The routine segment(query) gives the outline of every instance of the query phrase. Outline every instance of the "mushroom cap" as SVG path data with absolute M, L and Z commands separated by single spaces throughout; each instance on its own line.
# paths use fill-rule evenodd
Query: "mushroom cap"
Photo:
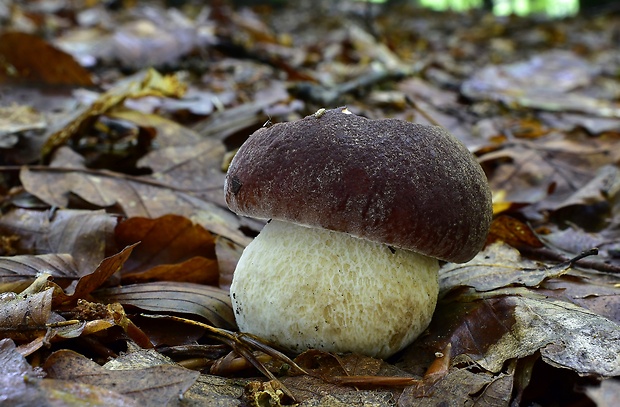
M 467 262 L 484 246 L 492 216 L 491 192 L 484 173 L 475 158 L 459 140 L 440 127 L 416 124 L 396 119 L 371 120 L 349 113 L 345 108 L 320 111 L 297 121 L 277 124 L 257 130 L 241 147 L 231 162 L 225 184 L 226 201 L 230 209 L 238 214 L 263 219 L 274 219 L 346 233 L 361 238 L 401 248 L 451 262 Z

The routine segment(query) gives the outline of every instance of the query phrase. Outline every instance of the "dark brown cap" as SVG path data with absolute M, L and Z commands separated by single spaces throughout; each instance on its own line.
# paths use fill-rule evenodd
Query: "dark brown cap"
M 320 111 L 303 119 L 259 129 L 240 148 L 229 167 L 225 187 L 226 200 L 230 209 L 238 214 L 263 219 L 275 219 L 347 233 L 354 236 L 421 253 L 425 255 L 453 262 L 469 261 L 484 245 L 492 217 L 491 193 L 484 173 L 475 158 L 461 142 L 440 127 L 422 125 L 394 119 L 371 120 L 351 114 L 345 108 Z

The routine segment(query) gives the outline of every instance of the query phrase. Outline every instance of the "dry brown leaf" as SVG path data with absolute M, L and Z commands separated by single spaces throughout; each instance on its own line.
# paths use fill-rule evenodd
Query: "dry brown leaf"
M 570 269 L 571 265 L 568 261 L 552 267 L 539 264 L 521 256 L 517 250 L 502 242 L 497 242 L 487 247 L 468 262 L 462 264 L 448 263 L 441 268 L 439 273 L 440 291 L 444 293 L 458 287 L 472 287 L 478 291 L 488 291 L 509 286 L 522 285 L 530 287 L 536 287 L 546 279 L 563 275 Z
M 0 82 L 14 81 L 33 84 L 54 85 L 94 86 L 91 74 L 74 60 L 72 56 L 51 45 L 39 37 L 34 35 L 20 32 L 5 32 L 0 37 Z
M 580 127 L 585 129 L 590 135 L 600 135 L 606 133 L 610 135 L 617 132 L 620 127 L 620 119 L 598 117 L 586 114 L 581 114 L 566 112 L 553 113 L 547 112 L 541 112 L 540 116 L 549 126 L 563 131 L 570 132 L 575 130 Z
M 152 348 L 153 346 L 147 335 L 138 328 L 127 316 L 122 306 L 118 303 L 104 304 L 90 302 L 80 299 L 75 306 L 69 310 L 65 311 L 64 316 L 77 323 L 72 326 L 67 323 L 54 326 L 56 336 L 64 338 L 69 338 L 96 333 L 114 326 L 118 326 L 123 329 L 129 338 L 142 348 Z
M 28 341 L 38 337 L 44 336 L 48 329 L 46 325 L 50 321 L 53 289 L 47 289 L 32 295 L 7 293 L 0 297 L 0 334 L 6 338 L 11 338 L 17 341 L 22 342 Z
M 576 273 L 574 271 L 561 277 L 545 281 L 541 286 L 550 297 L 566 301 L 584 308 L 599 315 L 607 318 L 619 324 L 620 324 L 620 287 L 612 275 L 605 278 L 605 274 L 595 273 Z
M 121 370 L 107 370 L 89 359 L 75 352 L 67 350 L 61 350 L 54 353 L 45 361 L 44 368 L 50 378 L 72 381 L 104 388 L 132 398 L 144 406 L 153 405 L 160 405 L 164 406 L 184 393 L 196 380 L 199 373 L 175 365 L 161 365 L 143 369 Z
M 281 382 L 288 387 L 299 401 L 314 399 L 321 395 L 330 394 L 337 399 L 341 397 L 348 398 L 349 393 L 354 387 L 375 389 L 376 394 L 382 397 L 395 398 L 399 395 L 403 387 L 416 380 L 412 375 L 382 360 L 357 354 L 337 355 L 326 352 L 311 349 L 294 358 L 296 363 L 311 374 L 283 378 Z M 376 391 L 376 389 L 389 389 L 389 391 L 382 392 Z M 363 393 L 365 398 L 371 393 Z
M 436 311 L 427 336 L 408 349 L 404 357 L 407 365 L 415 365 L 423 352 L 445 347 L 447 342 L 451 343 L 454 355 L 462 355 L 461 360 L 472 359 L 488 372 L 499 373 L 507 360 L 522 358 L 540 351 L 545 362 L 553 366 L 570 369 L 582 375 L 617 376 L 620 372 L 620 325 L 580 307 L 567 302 L 554 300 L 523 290 L 521 296 L 500 296 L 467 303 L 440 302 Z
M 221 168 L 225 150 L 224 146 L 221 142 L 211 139 L 206 139 L 197 143 L 186 145 L 178 145 L 156 150 L 148 154 L 138 162 L 139 165 L 153 169 L 154 173 L 150 177 L 160 182 L 175 186 L 175 188 L 182 189 L 211 202 L 225 206 L 223 189 L 225 174 Z
M 500 215 L 493 219 L 487 239 L 486 246 L 497 241 L 502 241 L 513 247 L 519 249 L 524 247 L 529 248 L 539 248 L 544 246 L 544 245 L 528 225 L 517 219 L 506 215 Z
M 101 95 L 94 103 L 79 110 L 66 122 L 58 123 L 50 129 L 49 135 L 41 153 L 43 157 L 47 157 L 55 149 L 67 143 L 70 139 L 80 135 L 82 130 L 92 124 L 99 115 L 103 114 L 121 104 L 128 98 L 139 98 L 147 96 L 164 97 L 181 97 L 187 88 L 176 76 L 172 75 L 163 76 L 153 69 L 149 69 L 139 78 L 120 84 Z
M 0 216 L 0 234 L 19 236 L 16 246 L 17 254 L 53 254 L 66 253 L 71 254 L 79 275 L 92 272 L 108 253 L 116 250 L 112 237 L 114 228 L 117 222 L 116 217 L 97 210 L 34 210 L 15 208 Z
M 90 217 L 63 210 L 39 212 L 12 209 L 11 205 L 45 208 L 32 194 L 57 207 L 103 208 L 110 213 L 155 218 L 175 213 L 214 232 L 220 285 L 226 289 L 244 245 L 263 223 L 232 216 L 225 208 L 222 193 L 222 160 L 268 119 L 275 123 L 313 112 L 310 98 L 337 99 L 367 117 L 398 117 L 417 122 L 437 123 L 449 129 L 479 156 L 493 188 L 497 211 L 524 221 L 497 218 L 490 238 L 520 249 L 520 256 L 506 245 L 478 262 L 445 272 L 443 295 L 430 328 L 414 345 L 386 363 L 355 357 L 327 356 L 313 367 L 340 380 L 332 384 L 310 376 L 291 377 L 288 386 L 306 397 L 299 406 L 522 405 L 587 404 L 585 393 L 601 404 L 619 392 L 604 379 L 598 390 L 591 386 L 618 351 L 614 325 L 600 315 L 619 323 L 618 271 L 620 267 L 620 210 L 616 168 L 620 158 L 617 78 L 620 62 L 610 27 L 617 27 L 616 13 L 551 21 L 523 18 L 497 19 L 479 14 L 441 14 L 405 7 L 371 7 L 362 27 L 357 3 L 317 4 L 300 12 L 298 5 L 238 12 L 226 2 L 216 2 L 188 18 L 184 9 L 126 6 L 112 10 L 100 1 L 86 10 L 80 2 L 12 2 L 9 14 L 0 12 L 0 19 L 9 27 L 26 27 L 90 60 L 96 72 L 105 72 L 105 86 L 114 90 L 101 96 L 81 90 L 70 94 L 4 86 L 1 91 L 4 101 L 30 105 L 45 116 L 53 149 L 69 140 L 82 155 L 54 155 L 51 166 L 31 166 L 22 173 L 24 193 L 10 164 L 31 165 L 41 149 L 40 120 L 10 122 L 0 145 L 14 146 L 0 151 L 0 198 L 7 196 L 0 219 L 0 249 L 20 255 L 74 256 L 79 277 L 94 271 L 103 258 L 120 250 L 111 239 L 117 217 L 99 214 Z M 65 286 L 58 276 L 40 286 L 52 285 L 63 303 L 62 316 L 80 321 L 68 326 L 51 310 L 52 324 L 25 338 L 16 351 L 28 356 L 33 365 L 48 353 L 43 346 L 103 345 L 129 336 L 118 328 L 129 320 L 118 302 L 103 306 L 79 301 L 112 270 L 110 265 L 64 294 L 55 285 Z M 27 405 L 145 405 L 116 392 L 69 380 L 41 379 L 23 365 L 4 377 L 5 359 L 0 345 L 0 387 L 10 400 Z M 146 284 L 119 288 L 117 293 L 163 313 L 183 312 L 215 318 L 217 299 L 202 286 Z M 135 78 L 123 83 L 118 61 L 137 67 L 153 62 L 173 61 L 170 70 L 187 69 L 190 90 L 179 102 L 162 99 L 159 90 L 176 86 L 140 83 Z M 199 275 L 216 256 L 193 253 L 159 262 L 154 250 L 140 258 L 145 266 L 134 280 L 186 277 L 190 268 Z M 345 385 L 393 384 L 403 373 L 395 365 L 420 378 L 446 344 L 453 344 L 453 364 L 445 377 L 431 386 L 410 386 L 405 391 L 359 390 Z M 187 327 L 167 318 L 149 318 L 147 313 L 130 317 L 140 328 L 148 324 L 158 344 L 203 342 L 205 327 Z M 201 376 L 206 385 L 193 393 L 210 396 L 174 402 L 200 405 L 234 405 L 245 402 L 240 391 L 246 381 Z M 531 259 L 570 257 L 597 246 L 602 256 L 585 259 L 572 268 L 548 267 Z M 272 381 L 249 392 L 264 402 L 283 403 Z M 378 63 L 417 78 L 395 77 L 374 69 Z M 139 98 L 144 84 L 157 96 L 128 100 L 128 92 Z M 16 257 L 21 271 L 37 259 Z M 169 242 L 162 254 L 184 252 Z M 197 51 L 181 62 L 177 56 L 191 49 Z M 201 119 L 192 131 L 170 120 L 189 125 Z M 528 225 L 541 234 L 544 248 Z M 65 121 L 56 119 L 69 111 L 73 114 Z M 169 47 L 184 38 L 179 49 Z M 159 55 L 152 45 L 164 45 Z
M 60 405 L 70 407 L 81 407 L 86 405 L 96 407 L 106 407 L 110 406 L 123 407 L 139 407 L 144 405 L 139 402 L 141 401 L 129 396 L 125 396 L 114 390 L 83 383 L 77 383 L 71 380 L 44 379 L 38 383 L 39 387 L 39 391 L 43 393 L 45 401 L 52 405 Z
M 515 307 L 515 324 L 509 333 L 501 338 L 478 363 L 488 370 L 496 372 L 500 370 L 506 360 L 530 355 L 539 350 L 545 362 L 557 367 L 570 369 L 582 375 L 591 375 L 611 377 L 620 375 L 620 325 L 582 308 L 566 302 L 531 298 L 507 297 L 506 301 Z
M 508 105 L 518 105 L 526 107 L 552 111 L 565 111 L 580 112 L 605 117 L 620 117 L 620 107 L 611 101 L 594 98 L 581 91 L 575 91 L 590 85 L 599 68 L 572 52 L 560 50 L 553 50 L 533 56 L 527 61 L 506 65 L 495 65 L 486 67 L 478 71 L 462 84 L 462 92 L 468 97 L 475 99 L 491 99 L 500 101 Z
M 218 265 L 215 256 L 215 242 L 213 236 L 201 226 L 194 224 L 186 218 L 175 215 L 166 215 L 157 219 L 137 218 L 129 218 L 118 225 L 116 229 L 116 238 L 120 245 L 124 246 L 139 242 L 141 243 L 134 251 L 121 270 L 124 281 L 129 283 L 134 282 L 154 280 L 183 281 L 215 285 L 218 283 Z
M 215 287 L 190 283 L 162 282 L 145 283 L 99 290 L 95 294 L 97 298 L 106 303 L 117 302 L 126 306 L 130 305 L 145 310 L 158 313 L 179 313 L 200 316 L 207 319 L 214 326 L 226 329 L 233 329 L 236 325 L 228 292 Z
M 541 202 L 544 207 L 548 208 L 566 199 L 591 180 L 591 171 L 601 165 L 608 164 L 610 159 L 607 148 L 594 145 L 565 140 L 563 136 L 554 135 L 533 141 L 515 140 L 482 155 L 479 159 L 484 168 L 489 168 L 489 182 L 495 194 L 504 193 L 503 201 L 507 203 L 524 203 L 535 204 Z
M 71 193 L 90 203 L 99 207 L 109 207 L 117 204 L 127 217 L 145 217 L 156 218 L 170 213 L 185 216 L 200 224 L 213 233 L 224 236 L 234 241 L 245 245 L 251 240 L 238 230 L 240 222 L 238 217 L 222 207 L 206 201 L 190 193 L 179 190 L 172 184 L 161 183 L 149 177 L 134 177 L 112 172 L 70 168 L 32 168 L 24 167 L 20 173 L 21 182 L 28 191 L 51 206 L 66 208 L 69 204 Z
M 0 376 L 4 377 L 7 375 L 14 375 L 18 376 L 26 374 L 33 378 L 42 376 L 42 372 L 35 370 L 28 362 L 23 355 L 19 353 L 14 342 L 10 339 L 4 338 L 0 340 Z
M 223 237 L 216 237 L 216 255 L 218 263 L 219 273 L 219 281 L 218 283 L 219 287 L 225 290 L 229 290 L 233 277 L 234 271 L 244 249 L 244 246 L 238 244 L 230 240 Z
M 2 388 L 2 395 L 3 405 L 18 406 L 44 406 L 48 405 L 79 406 L 87 405 L 94 406 L 104 406 L 135 407 L 139 405 L 113 391 L 82 384 L 61 380 L 42 379 L 43 371 L 39 369 L 33 369 L 11 340 L 3 338 L 0 342 L 0 388 Z
M 453 369 L 445 378 L 429 389 L 421 389 L 417 386 L 411 386 L 405 389 L 398 401 L 398 407 L 421 406 L 428 407 L 447 404 L 448 405 L 464 405 L 473 404 L 476 399 L 474 395 L 479 394 L 494 380 L 493 375 L 487 373 L 473 372 L 468 369 L 465 368 L 461 369 Z M 479 404 L 483 407 L 487 404 Z
M 152 128 L 157 134 L 156 141 L 158 148 L 149 152 L 137 162 L 138 167 L 150 168 L 153 172 L 149 178 L 164 184 L 174 185 L 178 189 L 190 192 L 203 199 L 225 207 L 223 188 L 225 173 L 221 168 L 225 150 L 224 144 L 219 140 L 213 137 L 203 138 L 196 132 L 186 127 L 160 116 L 133 111 L 116 109 L 110 116 L 135 123 L 141 127 Z
M 471 302 L 456 302 L 440 300 L 426 335 L 405 350 L 403 357 L 403 368 L 409 371 L 419 372 L 424 370 L 430 363 L 436 352 L 440 352 L 450 344 L 452 359 L 457 358 L 461 355 L 466 355 L 475 360 L 482 358 L 488 352 L 490 348 L 509 332 L 514 323 L 514 305 L 496 298 Z
M 462 121 L 451 112 L 458 111 L 462 111 L 466 107 L 458 101 L 459 95 L 455 92 L 440 88 L 421 78 L 417 77 L 413 77 L 400 82 L 397 86 L 403 93 L 409 97 L 414 105 L 414 109 L 409 109 L 404 113 L 410 115 L 414 115 L 413 122 L 432 125 L 438 125 L 445 128 L 463 142 L 466 146 L 472 150 L 477 150 L 483 140 L 478 139 L 473 137 L 470 129 L 463 125 Z M 403 119 L 409 120 L 409 116 L 405 115 Z
M 131 284 L 154 281 L 169 281 L 188 282 L 200 284 L 205 284 L 218 286 L 218 264 L 216 260 L 202 257 L 194 257 L 179 263 L 159 265 L 151 268 L 142 272 L 129 272 L 122 275 L 122 284 Z
M 60 285 L 65 286 L 79 278 L 80 274 L 72 256 L 68 254 L 48 254 L 46 255 L 24 255 L 0 257 L 0 289 L 2 292 L 9 291 L 21 291 L 36 279 L 39 274 L 46 273 L 53 277 Z
M 19 133 L 35 130 L 41 130 L 45 128 L 46 122 L 42 115 L 30 106 L 13 104 L 5 107 L 0 107 L 0 148 L 5 149 L 13 147 L 19 142 Z
M 620 230 L 616 227 L 609 228 L 599 233 L 590 233 L 576 227 L 563 229 L 553 226 L 545 234 L 540 236 L 543 241 L 551 247 L 569 255 L 575 255 L 590 248 L 595 247 L 599 249 L 599 253 L 609 262 L 619 262 L 614 257 L 614 253 L 620 249 L 620 239 L 618 239 Z
M 555 210 L 551 217 L 558 225 L 574 224 L 586 230 L 593 231 L 602 229 L 609 221 L 612 215 L 613 202 L 618 200 L 620 196 L 620 169 L 615 165 L 607 165 L 598 169 L 593 178 L 565 200 L 548 208 Z
M 96 289 L 101 287 L 113 274 L 120 270 L 124 263 L 130 255 L 135 245 L 132 245 L 127 247 L 120 252 L 112 256 L 105 258 L 94 271 L 81 277 L 74 286 L 70 287 L 63 292 L 59 291 L 55 293 L 54 302 L 57 305 L 71 303 L 83 298 Z

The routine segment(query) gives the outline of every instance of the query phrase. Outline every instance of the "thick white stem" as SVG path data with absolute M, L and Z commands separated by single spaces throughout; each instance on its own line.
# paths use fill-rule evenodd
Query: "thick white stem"
M 439 267 L 437 260 L 414 252 L 397 249 L 337 232 L 272 221 L 245 250 L 237 266 L 231 287 L 231 296 L 237 322 L 241 331 L 257 335 L 296 352 L 311 348 L 337 352 L 353 352 L 384 358 L 409 345 L 429 324 L 436 304 L 438 292 L 437 272 Z

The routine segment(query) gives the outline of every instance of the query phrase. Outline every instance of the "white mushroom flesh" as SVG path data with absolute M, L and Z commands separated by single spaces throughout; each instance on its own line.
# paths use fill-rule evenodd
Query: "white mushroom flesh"
M 271 221 L 246 248 L 236 268 L 231 288 L 231 297 L 239 330 L 259 336 L 294 352 L 312 348 L 335 352 L 354 352 L 381 358 L 387 357 L 407 346 L 425 330 L 430 322 L 437 301 L 438 289 L 437 273 L 439 268 L 437 260 L 411 251 L 396 249 L 338 232 L 307 227 L 285 222 Z

